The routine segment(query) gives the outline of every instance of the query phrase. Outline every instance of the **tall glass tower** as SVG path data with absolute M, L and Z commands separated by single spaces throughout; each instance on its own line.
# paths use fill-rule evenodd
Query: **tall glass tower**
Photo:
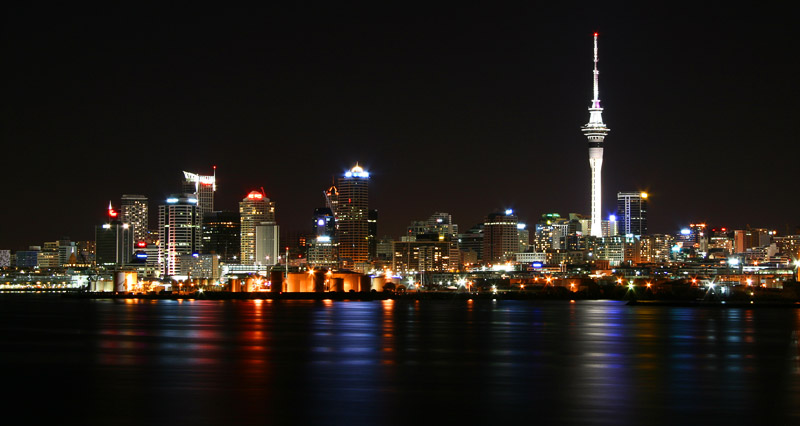
M 351 269 L 359 263 L 369 262 L 369 173 L 357 164 L 338 179 L 338 201 L 336 214 L 339 257 L 342 268 Z

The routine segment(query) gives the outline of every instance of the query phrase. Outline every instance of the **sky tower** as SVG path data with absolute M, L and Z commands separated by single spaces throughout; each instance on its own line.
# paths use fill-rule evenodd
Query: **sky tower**
M 603 109 L 600 104 L 599 95 L 599 72 L 597 67 L 598 59 L 598 33 L 594 33 L 594 44 L 593 99 L 589 108 L 590 116 L 589 122 L 582 127 L 582 132 L 588 137 L 589 157 L 589 161 L 591 169 L 591 227 L 590 236 L 601 237 L 602 233 L 601 198 L 602 200 L 601 181 L 601 173 L 603 158 L 603 140 L 610 130 L 602 121 L 602 113 Z

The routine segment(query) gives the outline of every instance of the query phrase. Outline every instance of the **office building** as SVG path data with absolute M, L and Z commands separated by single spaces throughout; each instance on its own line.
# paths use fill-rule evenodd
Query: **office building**
M 148 200 L 145 196 L 141 195 L 123 194 L 121 200 L 120 215 L 120 219 L 123 223 L 127 223 L 133 227 L 133 238 L 135 242 L 145 241 L 147 233 L 149 229 L 148 217 L 149 213 L 148 206 Z
M 216 189 L 216 166 L 214 166 L 214 174 L 209 176 L 201 175 L 184 171 L 184 180 L 181 187 L 181 193 L 193 195 L 197 200 L 198 215 L 201 219 L 203 215 L 214 211 L 214 196 Z
M 180 275 L 180 256 L 198 253 L 202 245 L 201 221 L 199 215 L 197 198 L 190 194 L 172 195 L 166 200 L 166 204 L 159 206 L 159 251 L 158 257 L 161 273 L 166 276 Z
M 278 264 L 279 256 L 281 255 L 280 238 L 280 227 L 274 222 L 261 222 L 255 226 L 255 264 L 270 265 Z
M 647 206 L 648 194 L 645 192 L 618 192 L 617 197 L 617 211 L 616 218 L 618 222 L 618 232 L 622 235 L 634 235 L 636 236 L 647 235 Z
M 341 266 L 346 269 L 353 269 L 358 264 L 366 264 L 369 260 L 369 173 L 357 164 L 338 179 L 338 199 L 336 215 L 339 258 Z
M 307 260 L 310 266 L 316 267 L 335 268 L 338 262 L 335 234 L 336 228 L 335 218 L 333 213 L 329 207 L 315 209 L 313 217 L 310 237 L 308 241 L 307 256 Z
M 518 217 L 514 215 L 512 210 L 508 209 L 503 213 L 492 213 L 487 216 L 483 228 L 482 253 L 484 262 L 493 263 L 504 262 L 508 260 L 513 260 L 515 254 L 519 248 Z
M 259 263 L 263 264 L 268 260 L 256 257 L 256 226 L 266 223 L 270 223 L 275 224 L 275 203 L 268 198 L 263 191 L 252 191 L 244 198 L 239 202 L 239 208 L 241 231 L 240 238 L 241 264 L 254 264 Z M 270 262 L 275 263 L 277 259 L 273 258 Z
M 219 261 L 227 264 L 239 262 L 241 257 L 241 217 L 238 212 L 220 211 L 216 211 L 204 215 L 202 219 L 202 252 L 206 254 L 215 254 L 219 256 Z

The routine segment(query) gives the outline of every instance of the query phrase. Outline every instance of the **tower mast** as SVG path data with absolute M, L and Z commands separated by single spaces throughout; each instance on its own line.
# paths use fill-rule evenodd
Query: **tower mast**
M 603 109 L 600 104 L 599 93 L 598 48 L 598 33 L 594 33 L 594 59 L 593 82 L 593 98 L 589 107 L 590 117 L 589 122 L 581 128 L 588 140 L 589 154 L 589 160 L 591 171 L 591 225 L 590 236 L 602 237 L 602 218 L 601 201 L 602 197 L 601 174 L 603 158 L 603 144 L 605 136 L 609 133 L 610 129 L 606 127 L 602 120 L 602 113 Z

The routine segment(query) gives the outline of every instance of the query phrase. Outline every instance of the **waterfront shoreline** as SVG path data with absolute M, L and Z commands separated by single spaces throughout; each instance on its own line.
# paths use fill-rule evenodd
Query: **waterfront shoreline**
M 209 292 L 180 294 L 176 293 L 158 293 L 144 294 L 97 292 L 82 292 L 78 293 L 63 293 L 56 296 L 68 299 L 161 300 L 273 300 L 339 301 L 413 300 L 441 300 L 445 301 L 490 300 L 560 301 L 568 303 L 577 301 L 594 300 L 603 300 L 625 302 L 627 306 L 672 307 L 759 308 L 764 307 L 800 308 L 800 302 L 789 299 L 745 300 L 709 300 L 687 299 L 632 299 L 598 298 L 556 294 L 504 292 L 492 293 L 419 292 L 394 293 L 390 292 L 329 292 L 319 293 L 311 292 L 289 293 L 255 292 Z

